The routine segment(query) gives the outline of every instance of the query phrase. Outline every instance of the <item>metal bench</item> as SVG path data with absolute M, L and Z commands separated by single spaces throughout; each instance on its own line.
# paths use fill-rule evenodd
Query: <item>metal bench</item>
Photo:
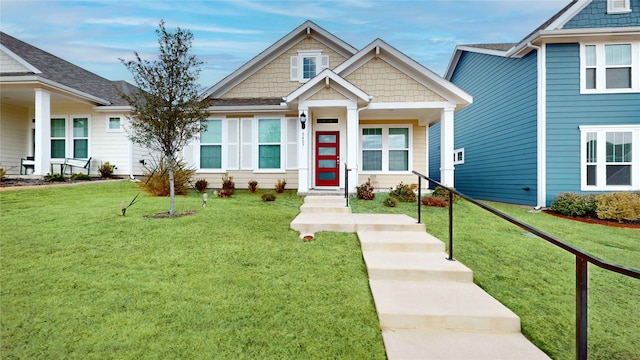
M 27 174 L 27 169 L 31 169 L 33 174 L 35 167 L 35 160 L 34 156 L 28 156 L 25 158 L 21 158 L 20 163 L 20 175 L 22 175 L 24 169 L 24 174 Z
M 73 167 L 83 168 L 87 170 L 87 174 L 89 176 L 91 160 L 91 156 L 87 159 L 69 158 L 65 158 L 64 162 L 60 164 L 60 173 L 64 175 L 66 171 L 68 167 L 73 175 Z

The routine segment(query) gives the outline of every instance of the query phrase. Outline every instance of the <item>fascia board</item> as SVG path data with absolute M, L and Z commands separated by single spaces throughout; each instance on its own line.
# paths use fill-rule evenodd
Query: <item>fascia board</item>
M 455 49 L 450 60 L 446 71 L 444 76 L 445 80 L 450 81 L 454 71 L 456 67 L 463 52 L 471 52 L 490 55 L 498 56 L 507 57 L 507 51 L 494 50 L 490 49 L 486 49 L 475 47 L 470 46 L 458 45 Z
M 313 89 L 318 84 L 328 78 L 344 88 L 351 93 L 366 102 L 370 102 L 370 96 L 366 93 L 335 73 L 329 69 L 325 69 L 315 77 L 288 95 L 284 99 L 288 104 L 298 98 L 305 93 Z
M 66 94 L 82 98 L 91 102 L 97 103 L 101 105 L 111 105 L 110 101 L 97 97 L 51 80 L 33 75 L 35 76 L 0 76 L 0 83 L 11 84 L 45 85 Z

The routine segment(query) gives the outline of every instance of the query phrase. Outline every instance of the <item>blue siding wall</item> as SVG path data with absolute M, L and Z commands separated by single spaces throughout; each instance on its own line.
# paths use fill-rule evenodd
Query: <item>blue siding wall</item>
M 505 202 L 532 205 L 536 205 L 537 174 L 537 53 L 534 51 L 523 58 L 518 59 L 467 52 L 462 54 L 451 81 L 474 97 L 473 104 L 455 114 L 455 148 L 465 148 L 465 163 L 455 166 L 455 185 L 461 191 L 475 198 Z
M 614 94 L 580 94 L 580 77 L 579 44 L 554 44 L 547 46 L 547 179 L 547 206 L 551 202 L 556 194 L 560 192 L 580 192 L 580 125 L 615 125 L 640 124 L 640 93 Z
M 564 25 L 563 29 L 580 28 L 591 28 L 614 27 L 639 26 L 640 22 L 640 0 L 630 0 L 632 12 L 621 14 L 607 14 L 607 0 L 594 0 Z

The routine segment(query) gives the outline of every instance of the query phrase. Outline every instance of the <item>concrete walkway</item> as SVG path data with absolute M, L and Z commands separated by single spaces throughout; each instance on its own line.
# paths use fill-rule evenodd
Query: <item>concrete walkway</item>
M 444 243 L 427 233 L 424 224 L 417 224 L 415 219 L 405 215 L 351 214 L 343 196 L 307 196 L 299 214 L 291 223 L 291 228 L 300 232 L 301 238 L 321 231 L 344 232 L 357 232 L 369 277 L 369 281 L 379 319 L 387 355 L 390 360 L 407 359 L 493 359 L 549 359 L 549 357 L 531 343 L 520 333 L 520 318 L 473 283 L 473 274 L 471 270 L 459 262 L 446 260 Z

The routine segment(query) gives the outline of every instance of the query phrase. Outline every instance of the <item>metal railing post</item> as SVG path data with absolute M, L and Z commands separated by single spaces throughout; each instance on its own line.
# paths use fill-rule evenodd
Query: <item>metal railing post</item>
M 349 200 L 348 196 L 349 186 L 348 173 L 349 169 L 348 168 L 347 163 L 344 164 L 345 169 L 344 174 L 345 172 L 345 191 L 346 207 L 349 207 Z
M 453 261 L 453 202 L 453 193 L 450 189 L 449 192 L 449 230 L 449 255 L 448 260 Z
M 588 264 L 587 260 L 579 256 L 576 256 L 576 360 L 587 360 L 587 306 L 588 274 L 587 270 Z
M 416 223 L 421 224 L 421 197 L 421 187 L 422 179 L 419 175 L 418 178 L 418 222 Z

